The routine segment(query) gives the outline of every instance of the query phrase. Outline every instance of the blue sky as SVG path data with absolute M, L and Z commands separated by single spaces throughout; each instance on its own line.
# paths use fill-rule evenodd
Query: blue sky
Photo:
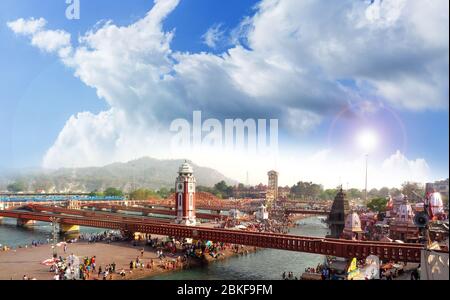
M 92 77 L 102 66 L 87 65 L 71 57 L 66 60 L 55 51 L 46 51 L 45 45 L 33 46 L 23 29 L 12 30 L 8 23 L 19 19 L 42 18 L 46 20 L 45 30 L 61 30 L 71 35 L 70 46 L 75 51 L 81 48 L 77 39 L 93 29 L 108 28 L 108 24 L 94 25 L 101 20 L 111 20 L 119 29 L 144 19 L 153 6 L 153 1 L 135 0 L 125 2 L 100 0 L 81 0 L 81 20 L 68 20 L 65 15 L 66 3 L 62 0 L 42 0 L 38 5 L 32 0 L 5 0 L 0 3 L 0 132 L 2 143 L 0 150 L 0 169 L 42 166 L 49 167 L 99 165 L 118 160 L 125 161 L 144 154 L 164 158 L 164 148 L 154 152 L 140 149 L 153 147 L 154 139 L 139 145 L 146 133 L 136 134 L 148 128 L 148 136 L 156 126 L 167 126 L 167 121 L 179 116 L 188 117 L 195 108 L 212 117 L 280 118 L 280 147 L 285 158 L 296 154 L 313 157 L 328 152 L 327 160 L 349 161 L 359 155 L 353 142 L 360 128 L 369 127 L 378 132 L 379 146 L 373 154 L 373 166 L 381 174 L 389 169 L 380 168 L 392 162 L 395 168 L 404 168 L 402 175 L 417 171 L 416 180 L 448 177 L 449 149 L 448 82 L 448 51 L 448 30 L 431 34 L 422 31 L 442 24 L 423 24 L 405 13 L 416 10 L 439 22 L 442 18 L 438 8 L 422 9 L 419 2 L 413 1 L 408 10 L 389 1 L 369 3 L 362 1 L 343 1 L 330 7 L 323 0 L 310 6 L 296 1 L 182 0 L 162 14 L 162 35 L 173 30 L 173 38 L 166 43 L 171 50 L 160 56 L 163 47 L 142 54 L 130 48 L 122 50 L 137 57 L 136 64 L 149 61 L 170 70 L 176 82 L 146 85 L 149 80 L 139 81 L 141 77 L 120 77 L 124 85 L 121 89 L 106 80 L 118 73 L 110 68 L 103 70 L 104 77 Z M 350 103 L 375 103 L 376 112 L 357 112 L 358 117 L 334 118 Z M 210 165 L 230 176 L 245 179 L 245 170 L 236 171 L 243 161 L 237 161 L 229 167 L 214 163 L 218 158 L 202 159 L 199 164 Z M 321 20 L 352 8 L 358 19 L 350 27 L 343 18 L 336 18 L 334 27 Z M 216 26 L 221 33 L 214 48 L 205 44 L 205 34 Z M 367 46 L 345 50 L 340 41 L 352 41 L 365 35 Z M 145 90 L 143 98 L 134 98 L 124 90 L 135 84 Z M 93 127 L 104 133 L 110 130 L 116 139 L 88 137 Z M 290 183 L 308 176 L 306 171 L 297 175 L 286 169 L 285 183 Z M 264 180 L 264 173 L 250 163 L 242 169 L 255 169 L 255 180 Z M 263 166 L 284 169 L 281 157 Z M 141 110 L 143 114 L 126 123 L 122 118 L 123 114 L 129 117 Z M 109 48 L 99 46 L 98 56 L 109 57 Z M 398 44 L 383 39 L 389 32 L 400 35 L 392 37 Z M 414 52 L 407 50 L 422 37 L 424 39 Z M 373 49 L 381 39 L 385 44 L 385 49 Z M 127 73 L 128 65 L 119 66 L 119 73 Z M 114 124 L 114 128 L 101 128 L 99 124 Z M 336 180 L 324 179 L 326 185 L 336 184 Z M 407 24 L 413 33 L 401 33 Z M 170 93 L 174 103 L 161 97 Z M 349 175 L 349 180 L 357 186 L 360 182 Z M 107 121 L 101 122 L 103 112 L 108 112 Z M 96 42 L 108 39 L 97 34 Z M 426 164 L 427 175 L 423 175 L 423 160 Z M 155 33 L 166 44 L 157 27 Z M 240 32 L 238 41 L 232 39 L 236 32 Z M 320 181 L 320 176 L 312 176 L 312 180 Z M 80 118 L 77 113 L 90 112 Z M 449 3 L 438 1 L 445 8 Z M 398 149 L 402 156 L 394 156 Z M 143 118 L 142 124 L 134 120 Z M 253 25 L 250 30 L 243 25 Z M 448 23 L 448 16 L 442 20 Z
M 44 154 L 53 143 L 69 117 L 77 112 L 86 111 L 98 112 L 106 107 L 105 103 L 97 97 L 94 89 L 87 87 L 74 77 L 72 73 L 52 55 L 44 54 L 18 38 L 7 28 L 6 23 L 19 18 L 36 17 L 43 17 L 55 28 L 63 28 L 76 36 L 85 32 L 95 25 L 99 20 L 110 19 L 119 25 L 126 25 L 144 16 L 154 3 L 150 0 L 131 0 L 125 5 L 119 1 L 100 0 L 90 1 L 81 1 L 81 20 L 68 20 L 65 15 L 66 5 L 64 0 L 43 0 L 37 5 L 33 0 L 5 0 L 0 3 L 0 54 L 0 64 L 3 70 L 0 74 L 0 116 L 1 122 L 0 135 L 4 142 L 0 150 L 0 167 L 7 168 L 35 167 L 40 166 Z M 179 7 L 167 20 L 164 27 L 170 30 L 176 28 L 176 36 L 172 44 L 174 50 L 196 52 L 208 50 L 201 37 L 210 26 L 219 22 L 225 27 L 233 28 L 238 25 L 243 16 L 250 14 L 257 1 L 249 0 L 214 1 L 202 0 L 182 1 Z

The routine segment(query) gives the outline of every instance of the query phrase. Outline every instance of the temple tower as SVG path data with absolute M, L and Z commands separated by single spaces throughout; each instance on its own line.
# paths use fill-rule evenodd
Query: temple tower
M 175 199 L 177 216 L 176 219 L 176 223 L 181 224 L 193 226 L 196 224 L 195 201 L 195 196 L 196 180 L 193 174 L 193 169 L 191 165 L 186 162 L 180 166 L 179 171 L 179 175 L 176 180 L 175 187 Z
M 278 172 L 272 170 L 268 172 L 268 186 L 266 196 L 266 205 L 270 207 L 271 203 L 278 200 Z
M 332 233 L 327 237 L 334 238 L 340 238 L 345 226 L 345 219 L 350 210 L 348 201 L 345 196 L 346 196 L 341 186 L 339 191 L 334 200 L 328 219 L 329 226 Z

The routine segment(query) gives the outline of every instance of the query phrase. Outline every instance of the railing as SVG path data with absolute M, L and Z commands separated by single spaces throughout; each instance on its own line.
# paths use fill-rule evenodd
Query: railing
M 34 196 L 30 197 L 26 196 L 16 196 L 12 197 L 8 196 L 0 196 L 0 202 L 10 203 L 21 202 L 27 203 L 40 202 L 48 202 L 55 201 L 57 202 L 74 200 L 72 201 L 95 201 L 100 202 L 105 201 L 125 201 L 124 197 L 112 197 L 105 196 L 107 197 L 89 196 L 70 196 L 62 195 L 60 196 Z
M 377 255 L 380 259 L 409 262 L 419 262 L 423 245 L 417 244 L 401 244 L 344 240 L 297 236 L 272 233 L 266 233 L 199 227 L 194 227 L 172 224 L 165 224 L 157 222 L 151 222 L 144 220 L 110 220 L 98 217 L 82 217 L 58 215 L 59 222 L 69 225 L 77 225 L 90 227 L 127 230 L 128 231 L 197 239 L 259 247 L 336 256 L 339 257 L 364 259 L 370 255 Z M 0 216 L 12 218 L 50 222 L 54 214 L 11 211 L 0 211 Z

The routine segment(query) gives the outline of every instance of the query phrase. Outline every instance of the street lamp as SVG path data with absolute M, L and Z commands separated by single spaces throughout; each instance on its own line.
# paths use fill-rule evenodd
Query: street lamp
M 377 135 L 371 130 L 368 129 L 361 131 L 357 137 L 357 141 L 360 147 L 366 152 L 365 157 L 365 200 L 367 204 L 368 196 L 368 164 L 369 152 L 375 148 L 378 142 L 378 140 Z

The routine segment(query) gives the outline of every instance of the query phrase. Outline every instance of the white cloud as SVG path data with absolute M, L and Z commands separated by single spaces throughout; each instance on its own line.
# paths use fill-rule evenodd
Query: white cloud
M 353 157 L 345 157 L 331 149 L 326 149 L 313 152 L 298 151 L 294 153 L 284 153 L 285 158 L 283 163 L 279 165 L 282 183 L 291 185 L 300 180 L 305 181 L 311 181 L 323 184 L 328 188 L 333 188 L 340 185 L 359 188 L 363 189 L 365 185 L 365 156 L 361 155 Z M 426 161 L 421 158 L 411 160 L 399 151 L 384 159 L 379 160 L 369 156 L 368 173 L 368 189 L 386 187 L 399 187 L 406 181 L 425 183 L 436 178 L 431 178 L 431 171 Z
M 14 33 L 29 36 L 31 39 L 31 44 L 43 51 L 51 53 L 57 53 L 62 59 L 70 55 L 71 49 L 71 35 L 65 31 L 59 30 L 46 30 L 45 27 L 47 22 L 44 18 L 36 19 L 32 18 L 28 20 L 20 19 L 6 24 Z
M 220 28 L 222 28 L 222 24 L 215 24 L 207 30 L 207 31 L 202 37 L 204 44 L 211 48 L 216 48 L 218 43 L 223 39 L 225 33 L 226 32 Z
M 26 20 L 22 18 L 12 22 L 8 22 L 7 25 L 14 33 L 19 34 L 32 35 L 39 31 L 40 31 L 44 28 L 47 23 L 46 19 L 41 18 L 37 19 L 33 18 Z
M 388 0 L 376 1 L 371 5 L 363 1 L 308 1 L 288 0 L 282 1 L 264 0 L 260 2 L 254 15 L 246 18 L 231 34 L 235 45 L 222 54 L 173 52 L 170 45 L 175 31 L 164 32 L 162 22 L 178 6 L 179 0 L 158 0 L 146 16 L 129 26 L 117 26 L 110 21 L 100 25 L 80 37 L 76 46 L 70 45 L 70 35 L 62 30 L 46 30 L 44 19 L 18 20 L 7 24 L 15 33 L 29 36 L 33 45 L 45 51 L 57 53 L 65 64 L 73 69 L 76 76 L 85 84 L 96 89 L 98 96 L 107 102 L 111 109 L 97 115 L 84 113 L 71 117 L 44 159 L 44 167 L 54 167 L 80 165 L 99 165 L 118 160 L 127 160 L 145 154 L 157 157 L 168 155 L 168 122 L 180 117 L 189 117 L 193 110 L 202 110 L 207 117 L 232 118 L 264 117 L 280 119 L 280 128 L 295 131 L 308 130 L 318 125 L 327 116 L 360 99 L 381 98 L 398 107 L 417 110 L 446 108 L 448 96 L 448 15 L 448 0 L 435 0 L 431 6 L 420 0 L 404 1 Z M 242 160 L 231 154 L 229 162 L 214 154 L 209 158 L 194 154 L 192 158 L 200 163 L 207 160 L 226 173 L 232 175 L 241 167 Z M 358 83 L 359 90 L 355 91 L 342 86 L 340 79 L 351 79 Z M 216 45 L 221 28 L 217 25 L 205 42 Z M 282 164 L 286 157 L 278 162 L 268 161 L 257 166 L 265 169 L 271 164 Z M 354 170 L 358 164 L 342 165 Z M 328 172 L 331 177 L 337 174 Z
M 397 182 L 401 181 L 424 182 L 430 180 L 430 169 L 427 163 L 424 158 L 419 158 L 415 160 L 409 160 L 399 151 L 398 151 L 382 162 L 382 171 L 386 177 L 384 178 L 388 182 Z

